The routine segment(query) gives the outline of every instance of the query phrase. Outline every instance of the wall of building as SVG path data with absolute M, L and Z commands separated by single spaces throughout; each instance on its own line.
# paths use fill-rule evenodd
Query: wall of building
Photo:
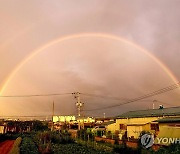
M 111 124 L 106 127 L 107 131 L 112 131 L 110 132 L 115 133 L 115 131 L 119 131 L 120 133 L 120 137 L 121 139 L 125 132 L 125 130 L 121 130 L 120 128 L 120 124 L 125 124 L 123 125 L 127 126 L 127 137 L 135 137 L 133 138 L 137 139 L 142 131 L 148 131 L 154 133 L 156 132 L 152 130 L 151 131 L 151 127 L 150 122 L 157 120 L 163 117 L 143 117 L 141 118 L 128 118 L 120 119 L 116 119 L 116 123 L 112 124 Z
M 0 134 L 4 134 L 4 129 L 5 127 L 4 126 L 0 126 Z
M 110 132 L 115 133 L 116 130 L 119 130 L 119 125 L 116 123 L 112 123 L 114 124 L 110 124 L 106 126 L 106 131 L 112 131 Z
M 132 126 L 127 126 L 127 137 L 130 138 L 134 138 L 135 139 L 139 138 L 140 134 L 143 130 L 143 126 L 136 126 L 130 125 Z
M 133 118 L 119 119 L 116 120 L 116 123 L 121 124 L 143 124 L 147 123 L 160 119 L 160 117 L 144 117 L 140 118 Z
M 68 122 L 76 120 L 75 116 L 53 116 L 53 122 Z
M 164 124 L 160 126 L 160 130 L 158 135 L 156 139 L 155 138 L 155 143 L 158 144 L 167 145 L 171 144 L 171 141 L 175 139 L 176 141 L 176 139 L 178 140 L 177 143 L 180 143 L 180 127 L 166 126 L 164 125 L 166 124 Z M 165 142 L 160 142 L 160 144 L 157 138 L 162 139 L 162 141 L 163 141 Z

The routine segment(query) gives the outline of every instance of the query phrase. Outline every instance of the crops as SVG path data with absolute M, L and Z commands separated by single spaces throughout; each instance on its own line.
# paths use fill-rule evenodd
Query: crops
M 23 154 L 38 154 L 38 149 L 32 139 L 28 137 L 24 137 L 26 138 L 23 138 L 22 143 L 20 147 L 20 153 Z
M 106 152 L 102 151 L 98 151 L 91 148 L 87 148 L 86 146 L 79 145 L 75 143 L 70 143 L 72 144 L 56 144 L 52 146 L 53 153 L 56 154 L 73 154 L 71 153 L 76 154 L 107 154 Z
M 112 146 L 108 144 L 104 143 L 88 141 L 84 141 L 79 139 L 80 140 L 76 140 L 76 144 L 77 143 L 80 145 L 88 147 L 86 148 L 91 148 L 96 150 L 99 151 L 112 152 L 113 150 Z
M 71 153 L 78 154 L 104 154 L 109 152 L 112 151 L 112 148 L 108 148 L 107 146 L 103 145 L 98 146 L 98 145 L 93 146 L 93 144 L 95 142 L 91 142 L 92 144 L 89 144 L 89 147 L 86 143 L 86 141 L 82 141 L 83 143 L 84 144 L 79 143 L 75 143 L 71 138 L 69 133 L 66 131 L 57 132 L 53 132 L 45 131 L 46 132 L 41 132 L 37 133 L 34 137 L 34 140 L 38 146 L 40 154 L 41 153 L 45 153 L 62 154 L 73 154 Z M 104 151 L 105 149 L 106 151 L 106 152 Z
M 72 141 L 72 140 L 69 133 L 67 132 L 57 132 L 46 131 L 42 132 L 38 132 L 34 137 L 34 141 L 35 140 L 37 144 L 41 144 L 54 143 L 54 144 L 59 143 L 71 143 Z

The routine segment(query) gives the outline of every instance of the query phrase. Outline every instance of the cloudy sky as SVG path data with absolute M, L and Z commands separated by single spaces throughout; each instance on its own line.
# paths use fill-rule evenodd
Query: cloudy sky
M 180 80 L 180 44 L 180 1 L 178 0 L 136 0 L 132 1 L 128 0 L 93 0 L 89 1 L 79 0 L 56 0 L 50 1 L 38 0 L 0 0 L 0 92 L 1 96 L 6 95 L 25 95 L 38 94 L 61 93 L 69 93 L 77 91 L 83 93 L 99 95 L 107 97 L 113 97 L 122 98 L 122 100 L 115 100 L 96 97 L 91 97 L 83 95 L 81 97 L 85 110 L 99 108 L 122 103 L 128 99 L 132 99 L 162 88 L 170 85 Z M 64 95 L 60 96 L 23 98 L 0 98 L 0 116 L 7 115 L 48 115 L 52 114 L 52 102 L 55 101 L 55 113 L 60 115 L 71 114 L 76 114 L 75 103 L 76 101 L 72 95 Z M 156 109 L 163 102 L 165 107 L 180 106 L 180 90 L 177 89 L 172 91 L 137 102 L 106 110 L 92 111 L 86 111 L 84 115 L 101 116 L 104 112 L 108 116 L 118 115 L 129 110 L 146 109 L 152 108 L 152 104 L 155 99 L 159 101 L 155 105 Z

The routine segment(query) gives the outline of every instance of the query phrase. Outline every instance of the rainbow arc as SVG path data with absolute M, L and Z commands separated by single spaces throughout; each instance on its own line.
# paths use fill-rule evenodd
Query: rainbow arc
M 55 44 L 64 42 L 64 41 L 76 39 L 81 38 L 93 37 L 98 38 L 102 38 L 109 39 L 122 42 L 126 44 L 132 45 L 133 46 L 138 49 L 139 49 L 139 51 L 148 56 L 161 67 L 166 74 L 172 79 L 174 83 L 177 83 L 178 81 L 171 71 L 169 69 L 165 64 L 160 61 L 162 60 L 160 60 L 148 51 L 142 47 L 136 44 L 118 36 L 113 35 L 109 34 L 101 33 L 79 33 L 81 34 L 76 34 L 64 36 L 58 38 L 54 40 L 49 42 L 42 46 L 32 51 L 25 59 L 21 61 L 11 73 L 8 77 L 0 90 L 0 95 L 2 95 L 9 83 L 14 76 L 23 66 L 24 65 L 35 56 L 39 53 L 51 46 L 55 45 Z

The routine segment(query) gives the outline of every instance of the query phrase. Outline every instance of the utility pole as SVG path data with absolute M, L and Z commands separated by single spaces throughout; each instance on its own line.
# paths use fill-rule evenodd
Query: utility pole
M 153 102 L 153 109 L 155 109 L 155 104 Z
M 52 127 L 51 129 L 53 132 L 54 128 L 54 124 L 53 120 L 54 114 L 54 102 L 53 100 L 52 109 Z
M 52 119 L 54 115 L 54 100 L 53 102 L 53 106 L 52 115 Z
M 157 100 L 153 100 L 153 109 L 155 109 L 155 103 L 157 103 Z
M 80 93 L 78 92 L 73 92 L 75 93 L 71 93 L 73 94 L 75 99 L 77 100 L 76 104 L 78 115 L 78 120 L 79 118 L 78 125 L 78 129 L 79 131 L 82 127 L 84 130 L 84 118 L 83 121 L 82 126 L 80 121 L 82 116 L 81 114 L 81 110 L 84 104 L 84 102 L 83 104 L 80 100 Z

